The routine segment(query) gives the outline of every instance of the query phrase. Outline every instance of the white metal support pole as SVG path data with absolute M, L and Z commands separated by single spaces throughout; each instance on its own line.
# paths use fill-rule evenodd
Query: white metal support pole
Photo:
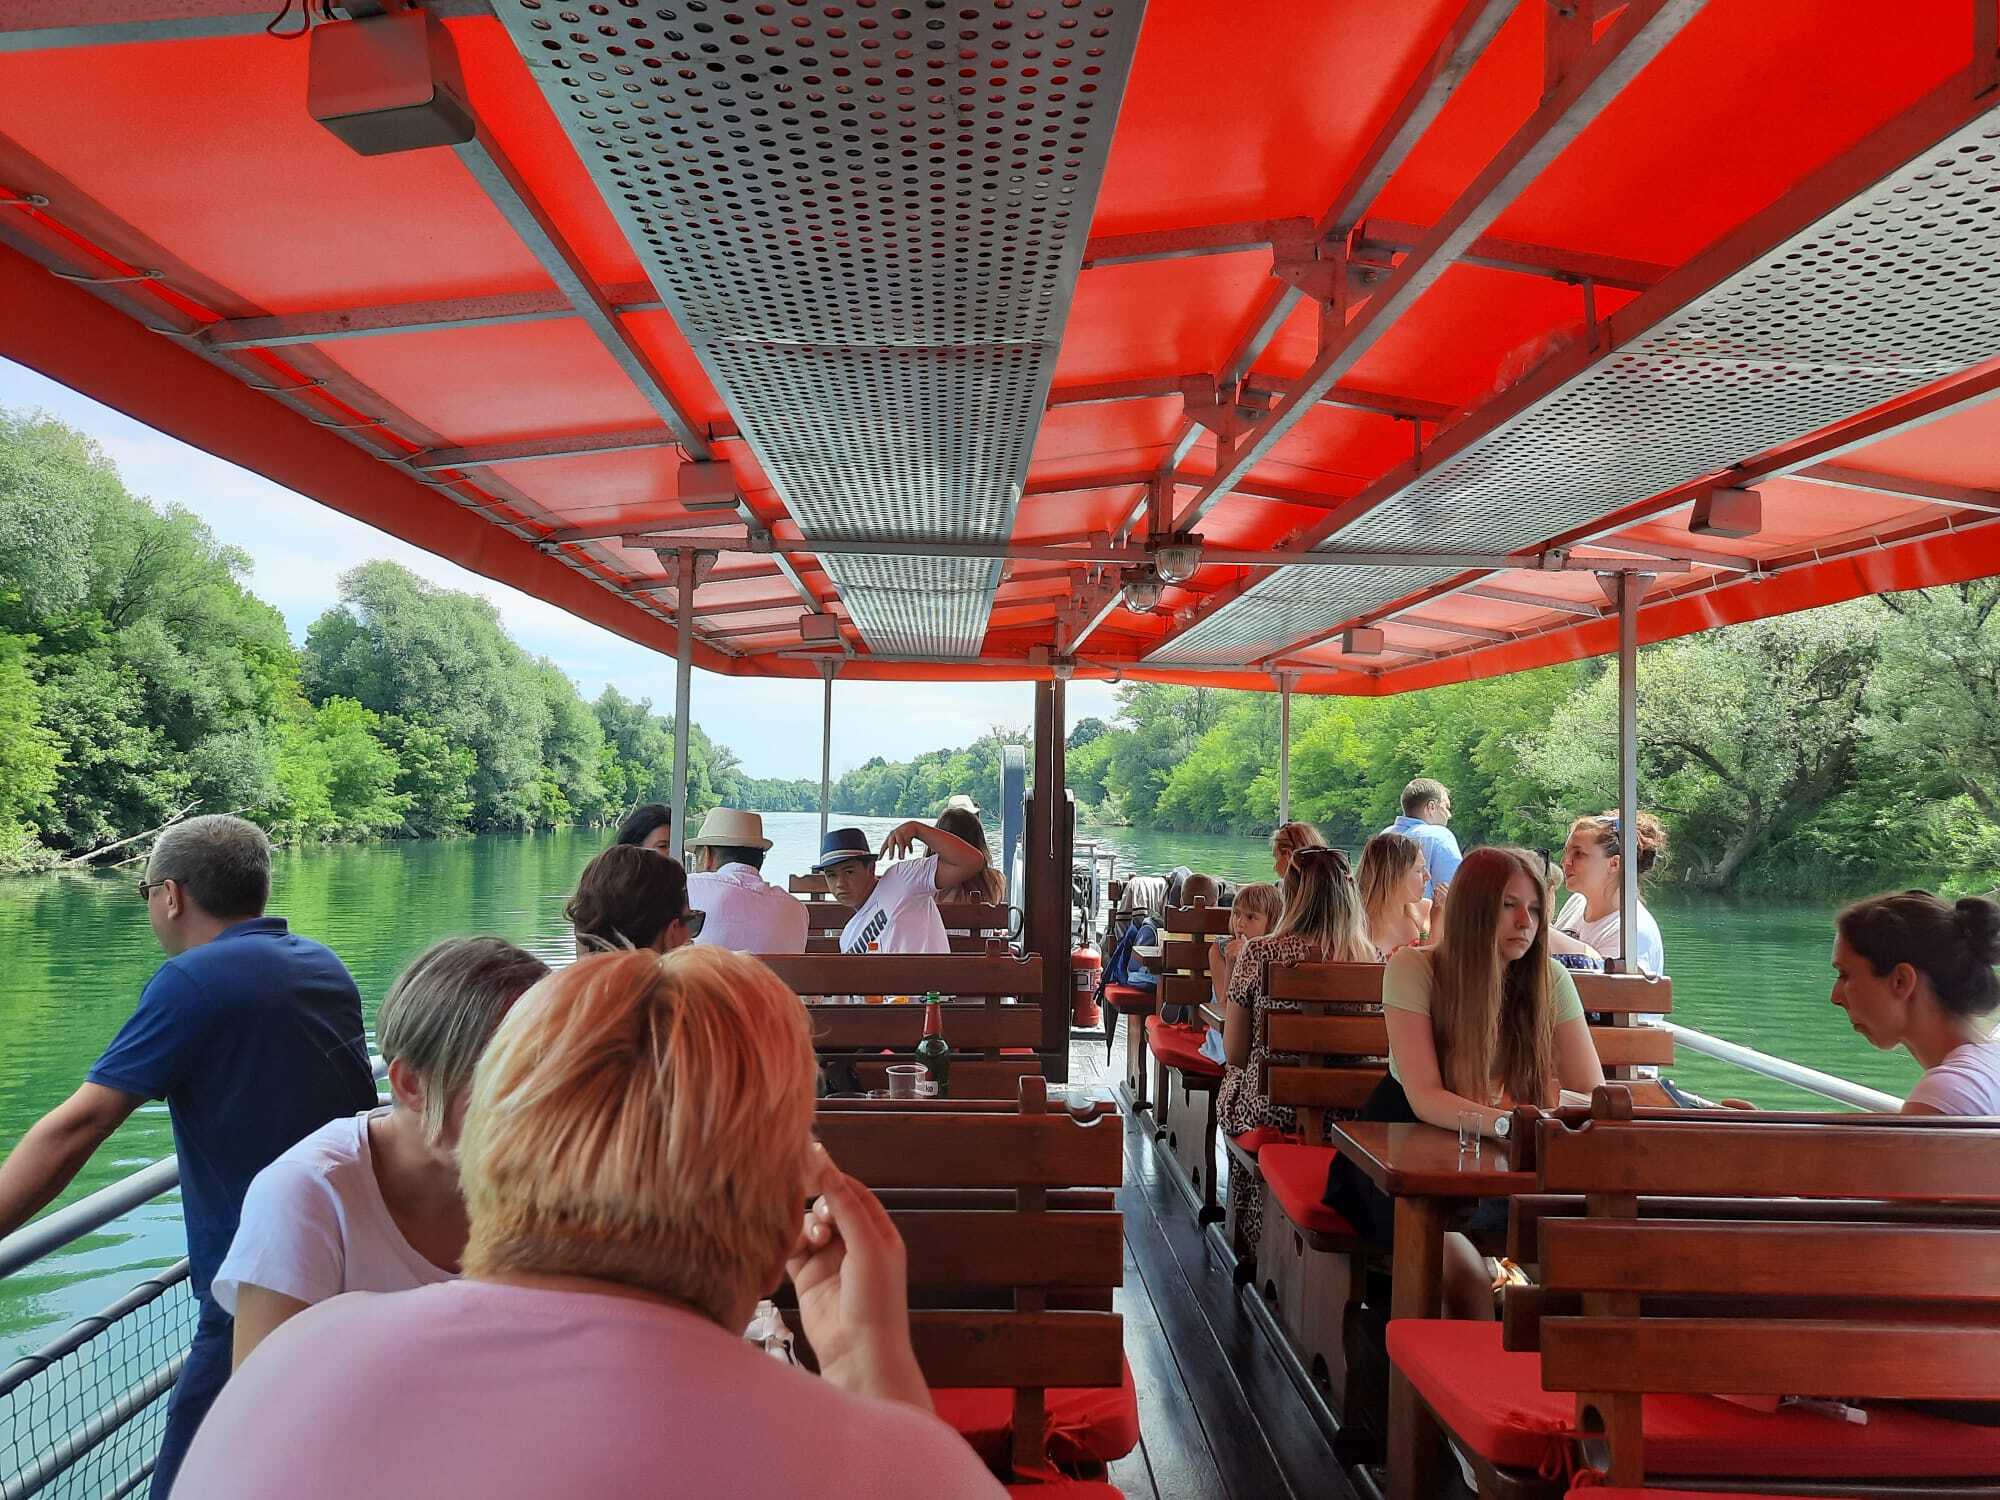
M 676 615 L 678 628 L 676 670 L 672 845 L 673 858 L 684 863 L 688 796 L 688 760 L 695 579 L 697 557 L 695 551 L 684 547 L 676 555 Z
M 1617 576 L 1617 601 L 1619 620 L 1618 670 L 1619 759 L 1618 834 L 1621 873 L 1619 892 L 1621 951 L 1625 956 L 1618 966 L 1625 972 L 1637 972 L 1638 843 L 1636 819 L 1637 815 L 1638 690 L 1636 661 L 1638 610 L 1648 582 L 1643 576 L 1626 573 Z
M 1280 712 L 1279 741 L 1279 782 L 1277 819 L 1280 826 L 1291 821 L 1290 770 L 1291 702 L 1296 673 L 1280 672 L 1275 674 L 1279 690 Z
M 830 812 L 830 745 L 832 710 L 832 690 L 836 664 L 829 660 L 818 663 L 823 682 L 822 769 L 820 783 L 819 813 L 822 844 L 828 831 Z

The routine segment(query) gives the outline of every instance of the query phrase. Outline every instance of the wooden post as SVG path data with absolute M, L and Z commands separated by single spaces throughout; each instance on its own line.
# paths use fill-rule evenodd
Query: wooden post
M 1065 684 L 1053 678 L 1035 685 L 1033 786 L 1027 803 L 1025 934 L 1028 951 L 1042 955 L 1044 983 L 1041 997 L 1043 1021 L 1042 1053 L 1045 1076 L 1054 1081 L 1067 1082 L 1072 992 L 1070 915 L 1073 815 L 1065 778 Z

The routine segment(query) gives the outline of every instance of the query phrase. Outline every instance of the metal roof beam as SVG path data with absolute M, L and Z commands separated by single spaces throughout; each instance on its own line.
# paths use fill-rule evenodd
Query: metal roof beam
M 1461 263 L 1577 284 L 1587 281 L 1606 287 L 1637 292 L 1649 289 L 1669 274 L 1670 267 L 1644 261 L 1559 248 L 1481 235 L 1458 257 Z M 1389 220 L 1370 219 L 1360 226 L 1355 258 L 1360 264 L 1389 267 L 1389 257 L 1414 251 L 1431 231 L 1422 226 Z
M 225 320 L 200 329 L 196 337 L 208 347 L 222 350 L 268 348 L 335 342 L 351 338 L 519 324 L 578 317 L 574 302 L 563 292 L 545 291 L 441 299 L 327 312 L 273 315 Z M 615 315 L 662 310 L 666 306 L 647 283 L 626 283 L 603 288 L 601 295 Z
M 1872 471 L 1844 464 L 1822 463 L 1788 472 L 1784 477 L 1799 481 L 1983 512 L 2000 512 L 2000 491 L 1939 483 Z
M 703 586 L 770 579 L 779 575 L 769 566 L 747 565 L 727 568 L 717 567 L 697 579 L 696 592 Z M 677 586 L 671 579 L 637 581 L 629 585 L 627 591 L 633 593 L 655 594 L 676 592 Z M 703 612 L 697 603 L 696 613 Z
M 1448 634 L 1495 642 L 1505 642 L 1515 638 L 1513 633 L 1478 625 L 1437 620 L 1405 614 L 1385 618 L 1380 622 L 1443 634 Z
M 538 545 L 548 548 L 584 542 L 614 540 L 629 535 L 646 524 L 655 524 L 662 528 L 671 528 L 680 533 L 700 532 L 742 527 L 741 517 L 730 515 L 725 519 L 706 521 L 690 513 L 680 516 L 663 518 L 655 523 L 635 523 L 631 518 L 607 523 L 591 523 L 555 529 L 536 539 Z
M 421 473 L 494 466 L 553 458 L 685 446 L 677 434 L 665 428 L 642 428 L 603 433 L 533 439 L 453 448 L 425 450 L 406 459 L 407 466 Z
M 11 0 L 0 12 L 0 53 L 256 35 L 268 27 L 275 9 L 269 0 L 119 0 L 118 4 L 95 6 L 103 19 L 79 20 L 79 0 Z M 424 0 L 424 8 L 441 19 L 492 14 L 488 0 Z M 339 7 L 352 15 L 357 5 Z
M 1254 220 L 1216 225 L 1093 237 L 1087 242 L 1083 263 L 1083 269 L 1212 255 L 1269 250 L 1276 241 L 1311 236 L 1314 227 L 1311 220 L 1301 217 L 1292 219 Z
M 1715 552 L 1697 547 L 1641 541 L 1612 536 L 1594 539 L 1592 545 L 1614 550 L 1726 571 L 1755 572 L 1761 567 L 1760 559 L 1744 555 Z
M 1484 232 L 1601 113 L 1633 77 L 1651 62 L 1702 8 L 1703 0 L 1631 0 L 1606 33 L 1558 83 L 1414 251 L 1405 258 L 1329 340 L 1309 368 L 1273 411 L 1229 447 L 1214 477 L 1174 518 L 1177 530 L 1194 524 L 1278 445 L 1300 421 Z
M 1331 388 L 1319 401 L 1323 405 L 1371 412 L 1402 419 L 1440 423 L 1451 420 L 1459 414 L 1460 407 L 1343 384 Z M 1246 396 L 1265 401 L 1282 399 L 1286 385 L 1284 377 L 1253 373 L 1245 378 L 1242 390 Z
M 1580 601 L 1543 596 L 1515 589 L 1488 585 L 1477 585 L 1464 588 L 1462 592 L 1470 596 L 1585 617 L 1596 618 L 1602 611 L 1598 606 Z

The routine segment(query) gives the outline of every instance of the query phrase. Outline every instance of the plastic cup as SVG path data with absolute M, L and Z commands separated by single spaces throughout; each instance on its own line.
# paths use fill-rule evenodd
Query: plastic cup
M 1457 1131 L 1458 1149 L 1461 1156 L 1475 1156 L 1480 1153 L 1482 1144 L 1481 1124 L 1483 1119 L 1478 1111 L 1464 1110 L 1457 1113 Z
M 891 1064 L 886 1070 L 889 1087 L 889 1096 L 893 1099 L 914 1099 L 919 1097 L 919 1083 L 927 1076 L 927 1070 L 920 1064 Z

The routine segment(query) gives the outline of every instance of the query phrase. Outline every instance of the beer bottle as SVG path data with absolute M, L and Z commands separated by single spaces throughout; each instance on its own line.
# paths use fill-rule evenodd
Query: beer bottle
M 916 1059 L 924 1065 L 937 1085 L 939 1098 L 949 1097 L 948 1083 L 952 1049 L 942 1034 L 941 1001 L 935 989 L 925 995 L 926 1015 L 921 1039 L 915 1050 Z

